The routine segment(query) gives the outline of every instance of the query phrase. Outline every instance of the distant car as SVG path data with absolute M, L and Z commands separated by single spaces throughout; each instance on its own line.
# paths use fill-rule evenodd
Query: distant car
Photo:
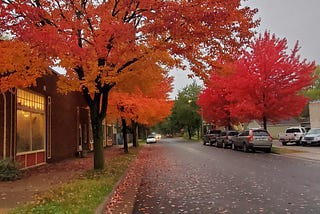
M 268 132 L 266 130 L 262 129 L 251 129 L 240 132 L 236 137 L 232 138 L 232 150 L 236 150 L 241 148 L 244 152 L 248 152 L 249 150 L 253 151 L 258 150 L 262 150 L 268 153 L 271 152 L 272 144 L 272 138 Z
M 157 141 L 156 136 L 154 135 L 148 135 L 147 140 L 146 138 L 146 142 L 147 144 L 152 143 L 156 143 Z
M 231 147 L 232 143 L 232 139 L 233 137 L 238 135 L 238 131 L 230 130 L 226 131 L 222 131 L 220 135 L 217 139 L 217 147 L 224 148 L 226 148 Z
M 301 141 L 301 142 L 303 146 L 312 145 L 320 145 L 320 128 L 311 128 L 304 136 Z

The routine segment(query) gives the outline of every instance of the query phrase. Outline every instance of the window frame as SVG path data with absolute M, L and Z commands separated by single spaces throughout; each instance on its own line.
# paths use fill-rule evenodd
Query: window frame
M 44 127 L 42 131 L 43 132 L 43 136 L 42 149 L 32 150 L 33 144 L 32 140 L 33 136 L 32 131 L 32 126 L 28 127 L 28 132 L 30 133 L 29 137 L 31 138 L 29 144 L 30 142 L 30 150 L 26 151 L 18 151 L 18 145 L 19 143 L 17 138 L 16 141 L 16 155 L 22 155 L 36 153 L 41 152 L 45 152 L 46 150 L 46 137 L 47 139 L 46 132 L 46 101 L 45 96 L 40 94 L 33 91 L 22 89 L 17 89 L 16 100 L 16 136 L 18 133 L 18 111 L 24 111 L 29 113 L 30 115 L 30 120 L 32 116 L 32 114 L 38 114 L 42 116 L 43 116 L 43 127 Z M 35 101 L 33 104 L 29 104 L 29 106 L 24 105 L 18 102 L 19 96 L 19 92 L 20 92 L 22 91 L 21 95 L 26 95 L 26 97 L 33 95 L 35 96 L 35 100 L 28 100 L 30 102 Z M 40 101 L 38 100 L 42 99 L 42 105 L 36 101 Z M 26 98 L 24 99 L 27 100 Z M 31 108 L 34 107 L 36 108 Z

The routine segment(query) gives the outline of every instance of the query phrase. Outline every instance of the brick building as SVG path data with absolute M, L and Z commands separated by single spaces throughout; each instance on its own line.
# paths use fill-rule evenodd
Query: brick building
M 56 162 L 68 158 L 75 157 L 80 150 L 90 150 L 92 141 L 90 126 L 89 110 L 81 93 L 74 92 L 64 95 L 57 93 L 56 86 L 59 74 L 54 72 L 37 80 L 37 86 L 24 89 L 17 88 L 0 95 L 0 159 L 8 158 L 12 158 L 21 164 L 21 168 L 27 168 L 36 166 L 51 162 Z M 111 139 L 113 138 L 112 127 L 105 126 L 105 146 L 108 142 L 112 145 Z M 109 129 L 109 134 L 106 133 Z

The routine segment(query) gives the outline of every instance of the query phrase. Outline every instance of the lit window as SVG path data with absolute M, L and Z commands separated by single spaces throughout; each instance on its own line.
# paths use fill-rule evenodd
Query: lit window
M 19 89 L 17 92 L 17 152 L 19 153 L 35 151 L 44 150 L 45 146 L 45 115 L 44 108 L 45 110 L 44 101 L 44 97 Z

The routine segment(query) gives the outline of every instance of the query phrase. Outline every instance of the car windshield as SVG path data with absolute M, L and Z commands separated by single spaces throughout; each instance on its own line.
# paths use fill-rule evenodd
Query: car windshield
M 310 129 L 308 132 L 308 134 L 320 134 L 320 129 Z
M 254 130 L 253 133 L 254 136 L 269 136 L 268 132 L 267 132 L 263 130 Z
M 293 129 L 287 129 L 286 133 L 291 133 L 300 132 L 300 129 L 296 128 L 291 128 Z
M 149 135 L 148 138 L 155 138 L 155 136 L 153 135 Z

